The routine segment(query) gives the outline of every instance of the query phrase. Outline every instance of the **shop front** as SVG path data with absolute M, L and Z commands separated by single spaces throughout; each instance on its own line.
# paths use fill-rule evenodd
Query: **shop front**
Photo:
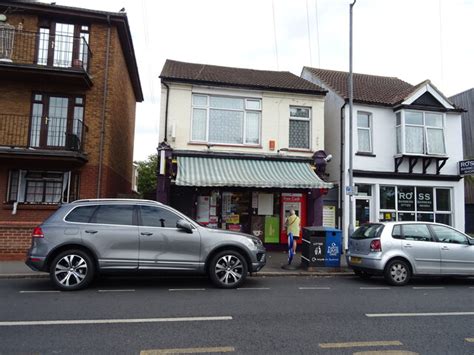
M 311 225 L 321 225 L 323 210 L 323 196 L 332 185 L 325 182 L 317 176 L 307 159 L 284 160 L 280 159 L 247 159 L 240 157 L 213 157 L 175 156 L 176 175 L 170 189 L 170 204 L 206 227 L 247 233 L 259 237 L 267 246 L 287 244 L 285 221 L 292 208 L 300 218 L 302 226 Z

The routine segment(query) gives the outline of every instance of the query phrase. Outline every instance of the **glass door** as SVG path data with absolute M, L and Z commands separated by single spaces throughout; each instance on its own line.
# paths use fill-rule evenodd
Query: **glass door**
M 371 198 L 365 197 L 356 197 L 355 200 L 355 226 L 356 228 L 362 225 L 371 221 Z

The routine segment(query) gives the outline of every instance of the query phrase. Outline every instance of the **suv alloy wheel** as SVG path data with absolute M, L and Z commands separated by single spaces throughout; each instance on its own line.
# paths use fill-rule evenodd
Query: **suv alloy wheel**
M 95 267 L 91 257 L 85 252 L 81 250 L 67 250 L 62 252 L 55 257 L 50 267 L 50 277 L 55 286 L 61 290 L 68 291 L 81 289 L 87 287 L 94 277 Z
M 248 269 L 247 263 L 244 257 L 240 253 L 233 251 L 223 251 L 216 254 L 212 259 L 210 263 L 209 272 L 210 279 L 217 287 L 224 288 L 235 288 L 242 284 L 247 275 Z

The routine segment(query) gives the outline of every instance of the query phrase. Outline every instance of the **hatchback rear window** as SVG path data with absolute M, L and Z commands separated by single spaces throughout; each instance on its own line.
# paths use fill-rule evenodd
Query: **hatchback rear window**
M 95 210 L 98 206 L 81 206 L 83 207 L 78 207 L 74 209 L 66 216 L 65 220 L 69 222 L 88 223 Z
M 356 239 L 368 239 L 375 238 L 379 237 L 385 225 L 381 224 L 365 224 L 360 227 L 352 234 L 351 238 Z

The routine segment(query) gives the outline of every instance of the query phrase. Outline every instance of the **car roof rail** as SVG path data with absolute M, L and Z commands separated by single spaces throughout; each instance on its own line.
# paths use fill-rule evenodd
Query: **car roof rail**
M 95 199 L 81 199 L 70 202 L 73 204 L 88 202 L 114 202 L 112 201 L 119 202 L 144 202 L 158 204 L 163 204 L 157 201 L 145 199 L 117 198 L 99 198 Z

